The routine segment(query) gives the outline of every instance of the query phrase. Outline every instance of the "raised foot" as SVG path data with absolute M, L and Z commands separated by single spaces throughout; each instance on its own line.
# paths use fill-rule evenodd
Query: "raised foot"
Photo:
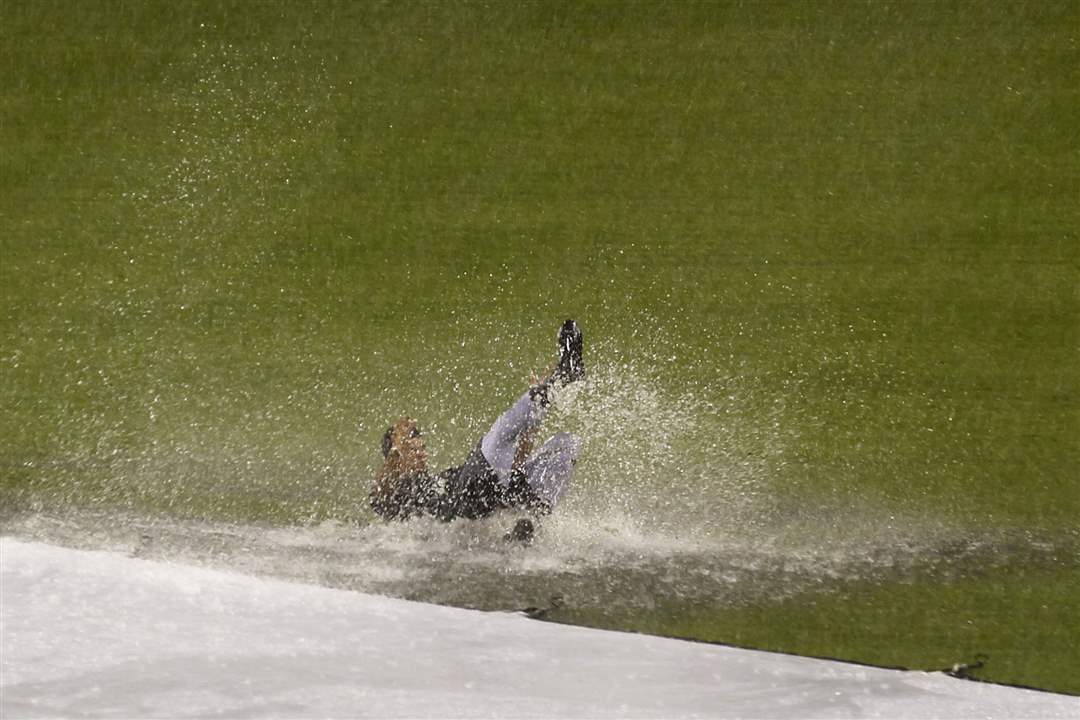
M 584 379 L 585 375 L 585 366 L 583 360 L 583 335 L 575 320 L 567 319 L 560 329 L 558 337 L 559 349 L 559 356 L 557 365 L 552 377 L 553 381 L 563 385 Z

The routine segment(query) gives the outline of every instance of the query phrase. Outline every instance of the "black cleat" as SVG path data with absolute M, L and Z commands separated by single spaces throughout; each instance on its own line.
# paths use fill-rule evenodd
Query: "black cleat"
M 585 367 L 583 361 L 583 336 L 575 321 L 569 318 L 561 327 L 558 338 L 559 346 L 559 356 L 558 363 L 552 377 L 554 381 L 562 385 L 581 380 L 585 377 Z
M 535 531 L 534 523 L 529 518 L 522 518 L 517 521 L 512 529 L 505 534 L 504 540 L 509 543 L 513 542 L 528 545 L 532 542 Z

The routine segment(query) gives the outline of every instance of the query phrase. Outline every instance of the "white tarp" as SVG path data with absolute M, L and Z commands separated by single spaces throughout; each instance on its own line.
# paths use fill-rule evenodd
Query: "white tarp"
M 855 718 L 1079 718 L 1080 698 L 954 679 L 944 675 L 888 670 L 653 637 L 541 623 L 513 614 L 467 611 L 181 565 L 135 559 L 120 553 L 73 550 L 9 538 L 0 538 L 0 717 L 232 717 L 487 717 L 634 718 L 638 717 Z

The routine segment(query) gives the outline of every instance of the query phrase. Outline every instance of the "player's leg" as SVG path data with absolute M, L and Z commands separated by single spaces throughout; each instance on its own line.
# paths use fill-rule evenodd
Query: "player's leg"
M 522 468 L 527 482 L 535 495 L 551 508 L 555 506 L 567 491 L 581 447 L 580 439 L 568 432 L 560 432 L 555 435 L 542 446 L 527 460 Z
M 567 319 L 561 327 L 558 336 L 558 361 L 552 375 L 541 383 L 531 388 L 517 400 L 513 406 L 499 417 L 481 441 L 481 449 L 483 456 L 495 471 L 504 488 L 508 487 L 512 468 L 522 434 L 539 427 L 550 403 L 549 395 L 553 386 L 560 386 L 583 379 L 585 375 L 582 334 L 575 321 Z
M 505 412 L 497 419 L 481 442 L 481 450 L 484 457 L 495 471 L 504 487 L 509 483 L 511 469 L 517 452 L 519 439 L 524 432 L 539 427 L 547 410 L 546 396 L 531 389 L 525 393 Z

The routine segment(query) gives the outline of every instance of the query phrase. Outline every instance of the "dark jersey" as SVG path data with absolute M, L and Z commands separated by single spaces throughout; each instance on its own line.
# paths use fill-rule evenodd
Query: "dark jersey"
M 513 472 L 508 488 L 503 488 L 495 471 L 484 457 L 478 443 L 462 465 L 449 468 L 434 476 L 426 472 L 418 472 L 399 479 L 388 499 L 371 495 L 371 509 L 386 519 L 403 520 L 419 515 L 428 515 L 447 521 L 460 517 L 470 519 L 485 518 L 501 508 L 516 508 L 530 511 L 536 514 L 545 514 L 551 510 L 532 490 L 521 472 Z

